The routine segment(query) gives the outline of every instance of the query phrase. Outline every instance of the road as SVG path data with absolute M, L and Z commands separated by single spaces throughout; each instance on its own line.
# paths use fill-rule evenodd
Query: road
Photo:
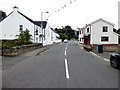
M 79 45 L 74 42 L 76 41 L 70 41 L 67 43 L 61 43 L 40 54 L 36 56 L 34 56 L 28 57 L 23 59 L 25 59 L 13 66 L 4 70 L 3 71 L 3 88 L 118 88 L 118 70 L 114 69 L 110 66 L 109 62 L 102 60 L 102 59 L 92 55 L 92 54 L 83 50 L 82 49 Z

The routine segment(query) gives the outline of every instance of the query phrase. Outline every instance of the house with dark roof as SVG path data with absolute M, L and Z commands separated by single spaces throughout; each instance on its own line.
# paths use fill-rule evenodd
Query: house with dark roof
M 3 40 L 12 40 L 17 38 L 16 35 L 19 34 L 20 29 L 21 30 L 29 30 L 31 35 L 32 35 L 32 42 L 37 43 L 43 43 L 43 45 L 46 45 L 51 44 L 55 41 L 52 41 L 52 39 L 48 40 L 50 39 L 46 39 L 49 37 L 47 37 L 50 32 L 50 37 L 48 38 L 51 38 L 52 36 L 51 36 L 52 34 L 51 33 L 56 33 L 54 32 L 50 29 L 47 21 L 34 21 L 25 15 L 20 12 L 19 13 L 18 7 L 14 6 L 16 7 L 13 7 L 13 11 L 3 20 L 0 23 L 0 39 Z M 56 36 L 54 36 L 52 37 L 56 38 Z M 49 33 L 46 32 L 50 31 L 49 32 Z
M 81 44 L 89 45 L 90 46 L 94 46 L 101 45 L 101 44 L 105 46 L 117 46 L 118 44 L 118 36 L 119 36 L 118 34 L 114 32 L 114 25 L 116 25 L 112 23 L 101 18 L 99 19 L 94 21 L 90 23 L 85 25 L 85 27 L 81 28 L 79 31 L 79 40 Z

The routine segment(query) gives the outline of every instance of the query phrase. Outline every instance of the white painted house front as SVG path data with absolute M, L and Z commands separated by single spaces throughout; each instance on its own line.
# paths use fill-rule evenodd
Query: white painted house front
M 19 12 L 17 7 L 14 7 L 13 10 L 14 11 L 10 13 L 5 19 L 0 22 L 0 40 L 12 40 L 17 38 L 16 35 L 19 34 L 20 29 L 21 30 L 29 30 L 31 35 L 32 35 L 32 42 L 37 43 L 43 43 L 43 45 L 53 44 L 51 43 L 56 42 L 51 40 L 52 39 L 47 39 L 52 37 L 50 33 L 56 33 L 51 30 L 53 29 L 50 29 L 47 21 L 34 21 L 26 16 L 20 12 Z M 56 39 L 56 38 L 54 35 L 53 37 Z M 43 28 L 43 29 L 41 28 L 42 26 Z
M 95 46 L 100 44 L 104 45 L 108 46 L 107 45 L 111 46 L 112 45 L 118 45 L 118 34 L 113 31 L 114 27 L 114 24 L 105 20 L 100 18 L 101 19 L 95 20 L 97 21 L 92 22 L 89 24 L 88 24 L 84 27 L 79 30 L 79 40 L 81 44 L 90 45 L 91 45 Z

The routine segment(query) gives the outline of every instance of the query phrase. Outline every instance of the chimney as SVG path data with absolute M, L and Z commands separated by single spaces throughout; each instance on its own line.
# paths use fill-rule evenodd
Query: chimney
M 13 7 L 13 11 L 18 11 L 19 8 L 15 6 Z

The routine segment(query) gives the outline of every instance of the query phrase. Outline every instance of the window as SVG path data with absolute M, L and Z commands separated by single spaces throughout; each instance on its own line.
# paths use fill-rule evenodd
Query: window
M 87 33 L 89 33 L 89 28 L 87 28 Z
M 23 25 L 19 25 L 19 30 L 23 30 Z
M 107 26 L 103 26 L 103 32 L 108 32 L 108 27 Z
M 109 41 L 109 37 L 101 37 L 101 41 Z
M 81 33 L 83 34 L 83 29 Z
M 46 36 L 45 38 L 46 34 L 45 33 L 46 33 L 44 28 L 44 39 L 45 41 Z
M 81 30 L 80 33 L 81 35 Z
M 36 34 L 37 35 L 38 35 L 38 31 L 37 28 L 35 32 Z
M 81 37 L 80 40 L 81 42 Z

